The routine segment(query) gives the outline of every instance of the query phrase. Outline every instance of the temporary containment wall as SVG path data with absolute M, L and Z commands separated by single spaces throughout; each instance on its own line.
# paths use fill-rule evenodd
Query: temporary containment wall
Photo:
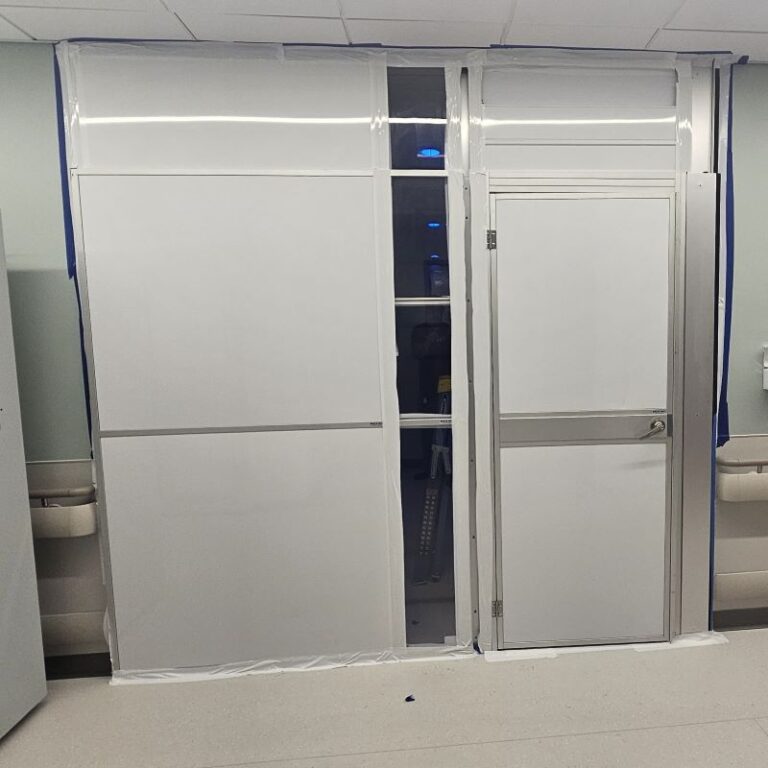
M 375 661 L 510 647 L 658 640 L 709 626 L 709 495 L 712 401 L 714 310 L 717 83 L 722 60 L 659 54 L 348 50 L 271 46 L 85 42 L 60 45 L 69 187 L 88 359 L 112 654 L 117 678 L 136 679 Z

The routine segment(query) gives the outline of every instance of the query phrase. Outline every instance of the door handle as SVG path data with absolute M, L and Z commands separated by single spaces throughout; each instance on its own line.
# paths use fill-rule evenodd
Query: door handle
M 656 419 L 651 422 L 650 427 L 647 431 L 638 438 L 641 440 L 647 439 L 657 434 L 664 432 L 666 428 L 666 425 L 664 421 L 660 419 Z

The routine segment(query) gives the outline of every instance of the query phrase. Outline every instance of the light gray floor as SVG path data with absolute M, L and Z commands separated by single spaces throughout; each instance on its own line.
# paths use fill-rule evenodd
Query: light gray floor
M 233 766 L 240 768 L 380 768 L 403 767 L 519 768 L 667 768 L 749 768 L 768 767 L 768 630 L 729 633 L 730 644 L 652 652 L 618 651 L 565 655 L 552 659 L 487 663 L 479 657 L 465 661 L 404 663 L 323 671 L 273 674 L 212 682 L 125 686 L 109 686 L 104 679 L 51 683 L 49 699 L 0 745 L 0 766 L 6 768 L 193 768 Z M 409 693 L 416 697 L 413 703 L 403 701 Z

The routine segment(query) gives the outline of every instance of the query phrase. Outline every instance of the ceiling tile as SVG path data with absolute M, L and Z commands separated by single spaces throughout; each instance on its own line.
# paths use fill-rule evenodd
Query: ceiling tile
M 636 28 L 628 27 L 557 25 L 512 24 L 504 43 L 511 45 L 561 46 L 595 48 L 644 48 L 656 31 L 655 27 Z
M 214 9 L 217 14 L 244 14 L 286 16 L 300 16 L 338 18 L 340 14 L 338 0 L 215 0 L 215 4 L 212 0 L 165 0 L 165 4 L 172 10 L 177 11 L 182 15 L 186 12 L 194 12 L 211 14 Z
M 503 26 L 498 23 L 461 22 L 405 21 L 377 20 L 347 20 L 347 26 L 353 43 L 359 44 L 368 43 L 380 43 L 384 45 L 423 46 L 451 46 L 484 47 L 499 42 Z
M 686 51 L 729 51 L 741 55 L 746 54 L 755 59 L 762 61 L 768 60 L 768 34 L 752 33 L 741 33 L 706 31 L 660 30 L 648 47 L 655 50 Z
M 631 27 L 661 27 L 678 9 L 684 0 L 518 0 L 513 19 L 515 24 L 580 25 Z
M 32 39 L 0 16 L 0 41 L 28 41 Z
M 205 40 L 248 42 L 320 43 L 347 45 L 347 39 L 341 19 L 261 16 L 250 15 L 186 13 L 181 16 L 186 24 L 198 39 Z
M 687 0 L 679 11 L 666 26 L 673 29 L 708 30 L 732 30 L 752 32 L 768 31 L 768 2 L 764 0 Z
M 69 9 L 116 10 L 128 10 L 165 12 L 166 8 L 160 0 L 0 0 L 0 6 Z
M 174 15 L 169 13 L 150 13 L 129 11 L 37 8 L 4 7 L 1 14 L 38 40 L 58 40 L 83 37 L 110 38 L 160 39 L 190 39 L 190 35 Z
M 504 22 L 509 19 L 513 6 L 512 0 L 433 0 L 341 0 L 343 13 L 346 18 L 356 19 L 409 20 L 470 21 Z

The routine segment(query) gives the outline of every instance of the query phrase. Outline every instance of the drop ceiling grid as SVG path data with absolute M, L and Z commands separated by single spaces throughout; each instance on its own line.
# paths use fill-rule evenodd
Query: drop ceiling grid
M 218 0 L 215 4 L 208 0 L 0 0 L 0 40 L 55 40 L 76 37 L 194 39 L 229 41 L 344 44 L 361 44 L 488 47 L 495 44 L 578 47 L 643 48 L 665 50 L 732 50 L 763 60 L 768 59 L 768 0 L 531 0 Z

